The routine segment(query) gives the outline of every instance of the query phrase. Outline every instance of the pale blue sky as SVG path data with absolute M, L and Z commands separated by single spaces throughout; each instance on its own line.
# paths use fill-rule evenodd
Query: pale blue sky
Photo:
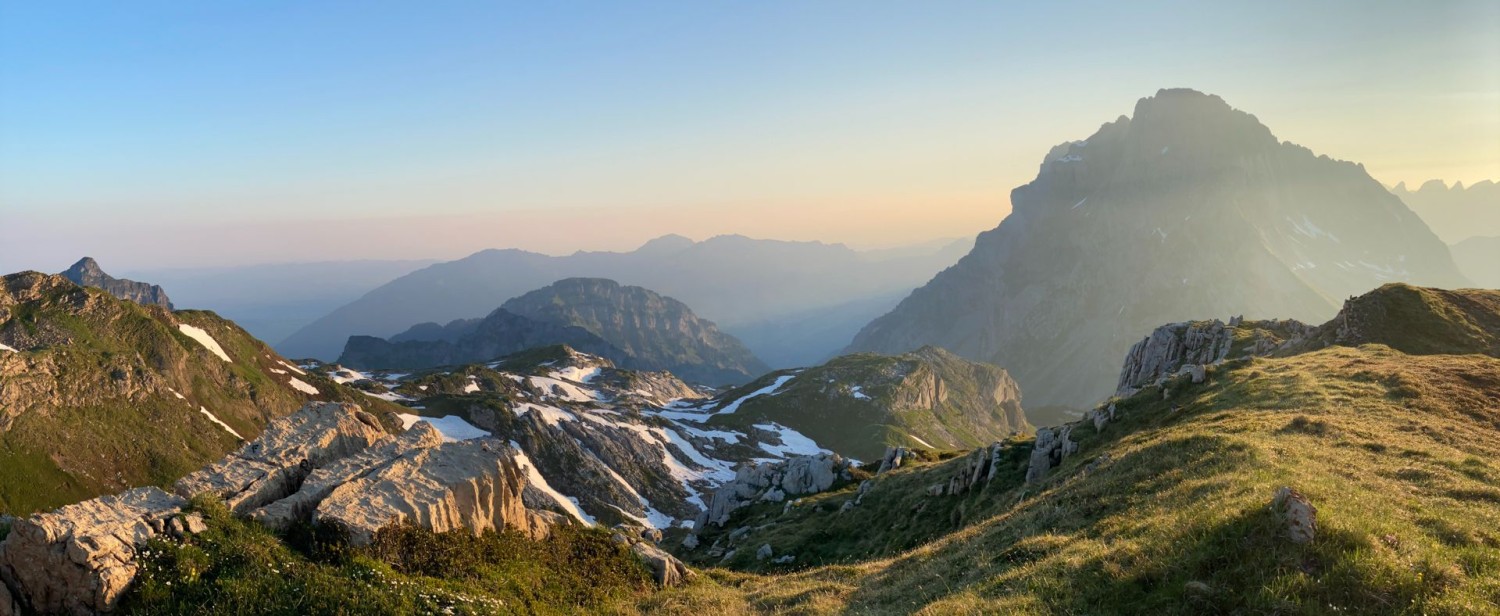
M 1334 157 L 1361 161 L 1382 182 L 1500 178 L 1500 2 L 1032 2 L 497 3 L 493 2 L 0 2 L 0 270 L 60 269 L 85 251 L 116 268 L 370 257 L 455 257 L 484 247 L 517 246 L 551 252 L 627 247 L 668 231 L 700 237 L 723 232 L 879 246 L 974 233 L 994 225 L 1008 212 L 1008 191 L 1031 178 L 1048 146 L 1086 135 L 1162 87 L 1191 87 L 1215 93 L 1266 122 L 1280 136 Z

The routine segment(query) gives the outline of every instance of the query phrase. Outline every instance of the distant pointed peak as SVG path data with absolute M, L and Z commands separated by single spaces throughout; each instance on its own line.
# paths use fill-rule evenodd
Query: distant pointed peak
M 96 260 L 88 256 L 84 256 L 67 270 L 68 272 L 89 273 L 103 273 L 102 269 Z
M 694 240 L 679 234 L 668 234 L 649 240 L 634 252 L 656 254 L 668 254 L 686 249 L 694 245 Z

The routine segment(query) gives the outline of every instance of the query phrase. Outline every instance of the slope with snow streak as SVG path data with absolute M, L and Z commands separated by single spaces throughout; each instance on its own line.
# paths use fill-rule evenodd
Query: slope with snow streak
M 208 350 L 219 357 L 225 362 L 232 363 L 232 360 L 225 352 L 215 339 L 204 329 L 184 323 L 179 323 L 178 327 L 181 332 L 198 342 Z
M 402 422 L 457 420 L 483 438 L 488 436 L 515 444 L 532 484 L 556 503 L 556 510 L 577 519 L 609 525 L 620 522 L 661 529 L 691 525 L 715 488 L 734 477 L 737 464 L 824 452 L 804 435 L 783 426 L 766 424 L 747 431 L 724 428 L 708 429 L 700 423 L 716 413 L 735 411 L 739 403 L 758 395 L 771 395 L 792 376 L 781 377 L 767 387 L 732 402 L 717 401 L 720 408 L 698 407 L 679 397 L 664 401 L 640 395 L 635 385 L 643 374 L 617 370 L 601 359 L 579 354 L 574 360 L 550 361 L 525 370 L 500 362 L 384 379 L 385 384 L 411 398 L 412 408 L 447 417 L 442 420 L 403 414 Z M 690 396 L 697 393 L 683 385 L 682 391 Z M 438 426 L 447 437 L 451 430 Z

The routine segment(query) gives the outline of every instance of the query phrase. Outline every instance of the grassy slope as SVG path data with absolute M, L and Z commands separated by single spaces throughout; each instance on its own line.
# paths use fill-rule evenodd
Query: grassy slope
M 862 353 L 842 356 L 801 372 L 774 395 L 759 396 L 745 401 L 735 413 L 716 416 L 709 423 L 745 429 L 754 424 L 773 421 L 795 429 L 832 451 L 863 460 L 878 459 L 887 445 L 956 448 L 984 446 L 1017 431 L 1031 431 L 1018 409 L 1013 413 L 1024 421 L 1018 423 L 981 392 L 974 371 L 989 369 L 999 373 L 999 369 L 950 356 L 938 359 L 911 354 L 896 357 Z M 910 404 L 933 379 L 942 381 L 947 399 L 932 408 Z M 772 384 L 788 371 L 779 371 L 722 395 L 722 400 L 734 400 Z M 851 385 L 859 385 L 866 400 L 854 396 Z
M 544 542 L 535 542 L 513 531 L 476 537 L 465 532 L 438 534 L 409 527 L 383 530 L 370 548 L 350 549 L 334 535 L 301 527 L 281 538 L 255 523 L 232 518 L 220 503 L 197 500 L 195 507 L 206 514 L 210 529 L 184 544 L 158 540 L 146 548 L 139 578 L 122 605 L 122 613 L 159 615 L 268 614 L 565 614 L 627 608 L 651 587 L 646 571 L 627 549 L 611 540 L 608 532 L 562 528 Z
M 280 356 L 233 323 L 206 311 L 183 310 L 172 314 L 114 298 L 103 291 L 66 286 L 52 290 L 44 301 L 16 304 L 0 321 L 33 331 L 64 332 L 69 342 L 15 354 L 9 361 L 27 361 L 28 369 L 13 377 L 18 381 L 37 379 L 57 400 L 21 410 L 0 436 L 0 512 L 22 515 L 141 485 L 169 486 L 175 479 L 237 448 L 239 441 L 197 410 L 203 406 L 245 438 L 253 438 L 267 421 L 294 412 L 311 398 L 288 386 L 292 374 L 278 374 Z M 386 415 L 393 407 L 314 376 L 297 376 L 320 390 L 319 400 L 354 401 Z M 178 329 L 171 319 L 205 329 L 234 361 L 227 364 Z M 81 310 L 69 298 L 78 293 L 88 293 L 88 304 Z M 187 397 L 179 400 L 169 389 Z
M 1014 478 L 932 511 L 911 513 L 910 496 L 882 500 L 879 486 L 861 507 L 864 524 L 830 524 L 825 520 L 791 521 L 766 533 L 778 554 L 809 550 L 814 543 L 870 546 L 875 555 L 906 529 L 882 526 L 888 518 L 941 535 L 930 543 L 889 556 L 774 575 L 714 571 L 712 581 L 653 597 L 642 609 L 671 613 L 838 613 L 1215 613 L 1500 613 L 1500 438 L 1500 360 L 1482 356 L 1407 356 L 1381 346 L 1328 349 L 1297 357 L 1236 362 L 1217 368 L 1205 385 L 1176 384 L 1172 399 L 1151 388 L 1118 406 L 1125 416 L 1096 434 L 1091 425 L 1074 431 L 1083 448 L 1041 485 L 1020 488 Z M 1311 545 L 1290 544 L 1267 503 L 1280 485 L 1295 485 L 1318 507 L 1319 536 Z M 912 488 L 946 480 L 956 460 L 898 471 L 879 480 Z M 850 491 L 808 498 L 803 507 L 842 504 Z M 776 546 L 777 537 L 808 539 L 801 545 Z M 1097 470 L 1083 470 L 1101 456 L 1108 456 Z

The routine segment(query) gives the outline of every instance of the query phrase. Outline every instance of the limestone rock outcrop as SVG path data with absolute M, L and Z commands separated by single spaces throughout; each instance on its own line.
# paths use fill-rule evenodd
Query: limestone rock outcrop
M 1240 317 L 1233 317 L 1227 324 L 1219 320 L 1172 323 L 1158 327 L 1149 335 L 1132 346 L 1125 359 L 1116 387 L 1116 395 L 1128 396 L 1147 386 L 1160 385 L 1173 376 L 1186 375 L 1199 384 L 1205 379 L 1206 366 L 1241 357 L 1267 356 L 1312 334 L 1316 328 L 1292 319 L 1257 321 L 1247 321 Z
M 94 614 L 113 610 L 137 574 L 136 550 L 149 540 L 165 533 L 187 500 L 153 487 L 147 487 L 86 501 L 16 521 L 0 548 L 0 578 L 16 591 L 16 598 L 36 613 Z M 0 604 L 7 598 L 0 595 Z
M 812 456 L 800 456 L 777 462 L 755 463 L 739 466 L 734 479 L 722 485 L 714 492 L 707 509 L 697 519 L 694 527 L 700 529 L 711 523 L 721 526 L 728 520 L 730 514 L 737 509 L 762 500 L 778 501 L 786 498 L 822 492 L 832 487 L 837 480 L 849 478 L 850 461 L 836 454 L 821 454 Z
M 268 424 L 260 436 L 223 459 L 178 481 L 173 488 L 176 494 L 190 498 L 207 492 L 222 498 L 234 514 L 243 515 L 293 494 L 313 470 L 366 449 L 389 434 L 378 419 L 353 404 L 341 403 L 312 403 L 297 413 Z
M 527 480 L 515 461 L 515 451 L 501 442 L 491 439 L 474 439 L 411 451 L 366 475 L 338 486 L 318 506 L 314 514 L 314 522 L 338 524 L 347 531 L 351 542 L 356 545 L 368 544 L 379 529 L 398 524 L 413 524 L 438 532 L 465 529 L 477 533 L 513 527 L 533 537 L 544 537 L 549 530 L 539 517 L 529 515 L 522 499 Z
M 401 435 L 384 437 L 368 448 L 311 471 L 295 493 L 251 512 L 249 516 L 275 529 L 283 529 L 298 521 L 309 520 L 319 504 L 338 487 L 374 471 L 411 451 L 440 446 L 443 442 L 442 434 L 428 422 L 418 422 Z
M 1060 464 L 1063 459 L 1077 451 L 1079 445 L 1071 439 L 1072 425 L 1065 425 L 1038 429 L 1026 476 L 1026 482 L 1031 483 L 1044 479 L 1053 468 Z

